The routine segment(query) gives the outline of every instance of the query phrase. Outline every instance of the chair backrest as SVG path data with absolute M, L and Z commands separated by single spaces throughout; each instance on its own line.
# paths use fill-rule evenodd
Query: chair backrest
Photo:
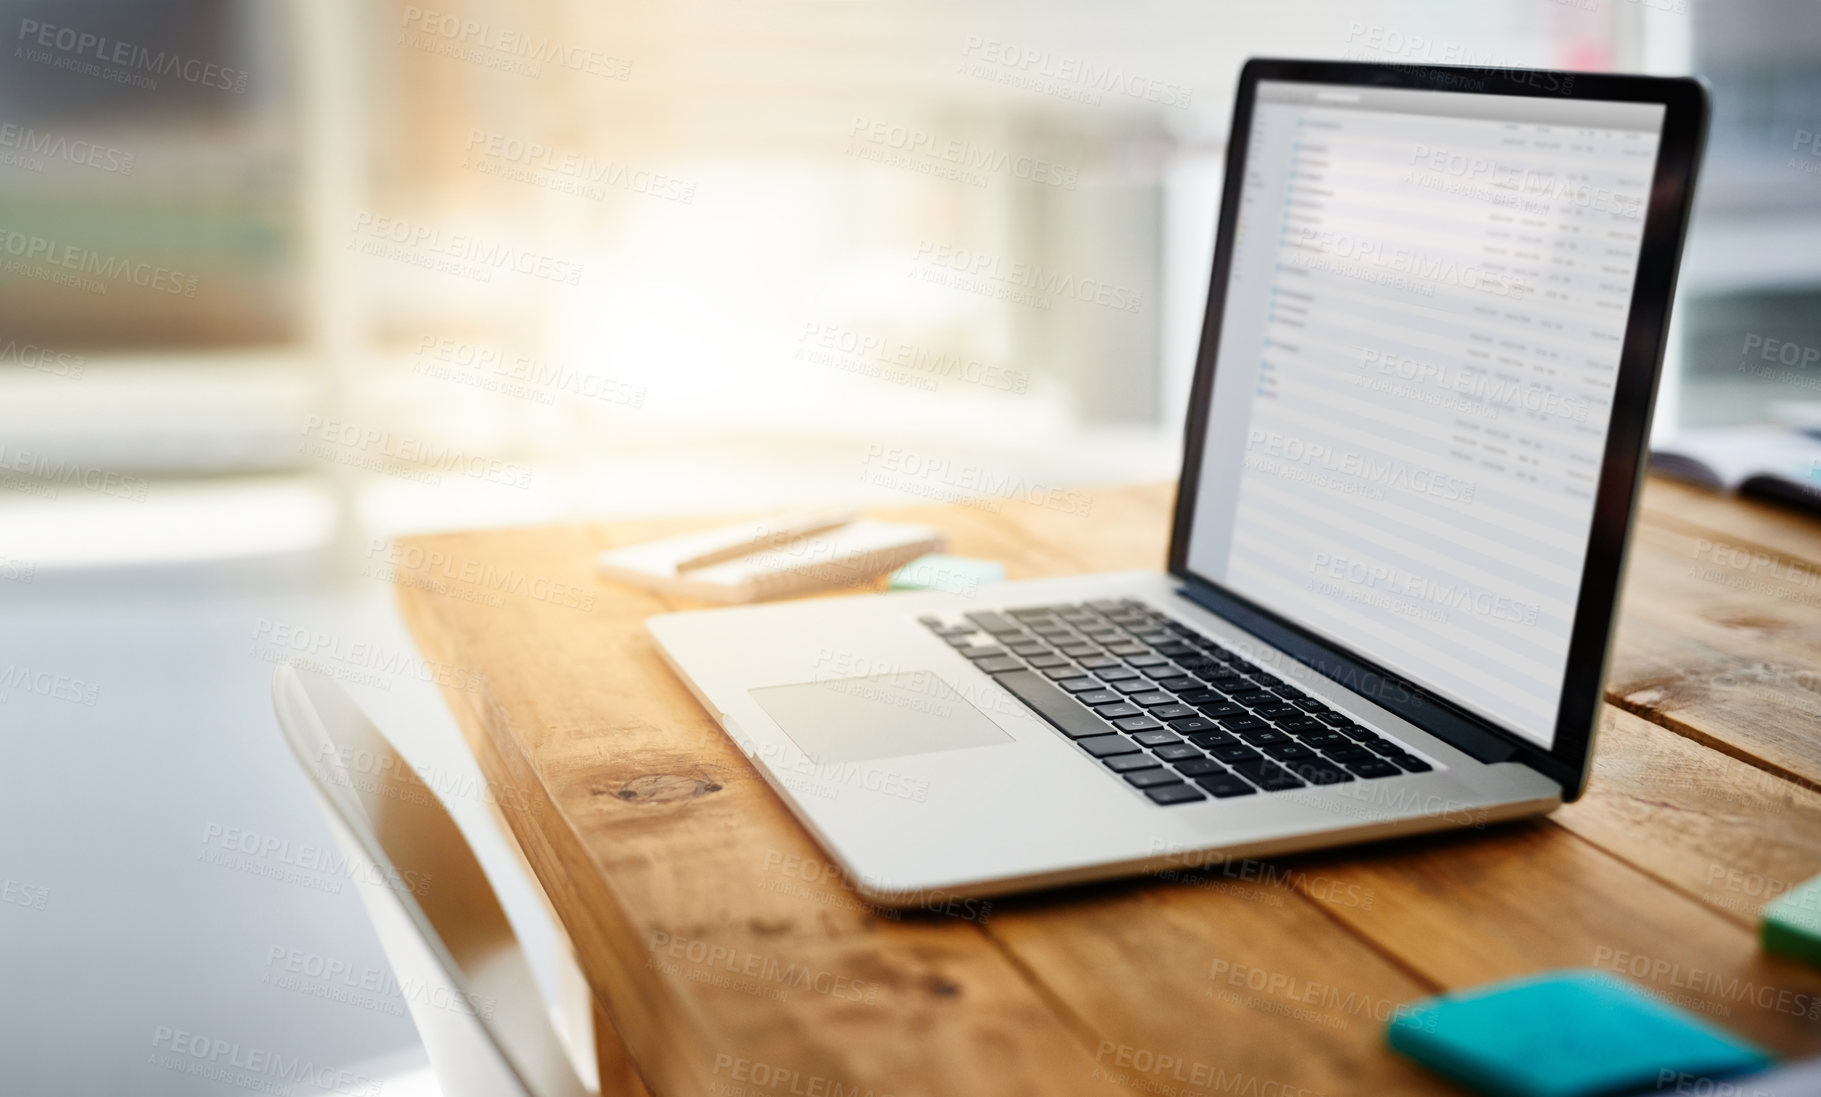
M 345 691 L 330 677 L 287 662 L 276 669 L 272 689 L 277 720 L 312 785 L 349 864 L 349 875 L 365 904 L 446 1097 L 495 1097 L 503 1093 L 529 1097 L 591 1097 L 560 1041 L 510 922 L 470 845 L 443 804 Z

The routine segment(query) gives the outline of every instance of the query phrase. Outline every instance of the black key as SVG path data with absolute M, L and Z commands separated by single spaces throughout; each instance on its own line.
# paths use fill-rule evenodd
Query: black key
M 1402 753 L 1395 755 L 1389 756 L 1389 760 L 1405 770 L 1412 772 L 1429 772 L 1433 767 L 1421 759 L 1407 753 Z
M 1161 729 L 1161 725 L 1147 716 L 1137 716 L 1124 718 L 1114 721 L 1114 726 L 1125 732 L 1141 732 Z
M 1223 731 L 1216 730 L 1207 732 L 1190 734 L 1186 737 L 1192 742 L 1204 748 L 1225 747 L 1239 744 L 1239 740 L 1230 734 Z
M 1353 780 L 1354 776 L 1341 767 L 1322 760 L 1296 760 L 1289 763 L 1290 771 L 1307 783 L 1314 785 L 1328 785 L 1341 783 Z
M 1133 753 L 1113 756 L 1104 759 L 1103 764 L 1115 772 L 1122 773 L 1140 769 L 1157 768 L 1158 762 L 1145 753 Z
M 1028 642 L 1011 645 L 1010 649 L 1012 653 L 1025 657 L 1043 655 L 1052 651 L 1048 645 L 1040 642 Z
M 1135 703 L 1149 707 L 1178 704 L 1175 696 L 1164 691 L 1152 690 L 1131 695 L 1131 700 Z
M 1056 682 L 1058 687 L 1069 693 L 1080 693 L 1098 689 L 1102 687 L 1102 683 L 1096 678 L 1083 676 L 1062 679 Z
M 1229 773 L 1222 773 L 1197 778 L 1196 784 L 1217 798 L 1226 798 L 1252 794 L 1256 792 L 1253 786 L 1237 776 Z
M 1190 676 L 1180 676 L 1175 676 L 1155 679 L 1159 687 L 1178 694 L 1199 689 L 1201 684 L 1199 680 Z
M 1022 626 L 1016 621 L 1005 615 L 992 612 L 976 612 L 966 614 L 967 619 L 983 630 L 993 634 L 1022 632 Z
M 1112 720 L 1143 715 L 1143 710 L 1137 706 L 1122 702 L 1096 706 L 1095 711 L 1102 719 Z
M 1305 733 L 1327 732 L 1326 726 L 1319 721 L 1306 717 L 1297 716 L 1279 719 L 1273 721 L 1279 729 L 1300 736 Z
M 1050 654 L 1043 654 L 1031 658 L 1027 661 L 1031 667 L 1039 669 L 1047 669 L 1069 665 L 1069 660 L 1061 656 Z
M 1062 665 L 1044 668 L 1042 672 L 1044 676 L 1052 680 L 1057 680 L 1081 677 L 1083 673 L 1079 667 L 1065 661 Z
M 1216 745 L 1207 748 L 1214 757 L 1230 765 L 1246 762 L 1263 761 L 1262 756 L 1254 749 L 1243 744 L 1232 744 L 1228 745 Z
M 1225 703 L 1224 695 L 1215 690 L 1204 688 L 1191 689 L 1178 691 L 1180 700 L 1189 704 L 1200 705 L 1214 703 Z
M 1151 751 L 1156 757 L 1169 761 L 1178 761 L 1189 759 L 1206 757 L 1199 750 L 1189 744 L 1180 741 L 1156 746 Z
M 1174 768 L 1180 773 L 1188 777 L 1196 777 L 1226 772 L 1223 767 L 1212 759 L 1205 756 L 1198 755 L 1193 757 L 1186 757 L 1181 760 L 1174 762 Z
M 1333 711 L 1321 701 L 1308 697 L 1304 697 L 1296 701 L 1297 706 L 1313 716 L 1319 716 Z
M 1190 734 L 1214 731 L 1216 726 L 1213 722 L 1199 716 L 1192 716 L 1184 718 L 1170 720 L 1169 725 L 1173 730 L 1186 735 Z
M 1297 688 L 1286 683 L 1277 683 L 1272 686 L 1272 691 L 1287 702 L 1294 703 L 1307 700 L 1307 695 Z
M 1069 738 L 1080 740 L 1087 737 L 1119 738 L 1106 735 L 1106 726 L 1089 710 L 1034 672 L 1021 670 L 997 676 L 997 682 Z
M 1256 714 L 1274 721 L 1282 719 L 1298 718 L 1302 715 L 1300 710 L 1291 705 L 1283 703 L 1266 703 L 1253 708 Z M 1019 654 L 1029 654 L 1014 648 Z
M 1264 753 L 1274 758 L 1288 762 L 1294 760 L 1298 761 L 1317 758 L 1316 753 L 1309 748 L 1293 741 L 1288 741 L 1260 746 Z
M 1290 737 L 1271 728 L 1267 728 L 1244 730 L 1237 733 L 1241 739 L 1256 746 L 1286 743 L 1291 741 Z
M 989 674 L 998 675 L 1006 672 L 1023 670 L 1023 663 L 1018 659 L 1008 656 L 1000 656 L 980 660 L 974 664 Z
M 1269 726 L 1261 719 L 1249 715 L 1220 718 L 1218 722 L 1223 729 L 1232 732 L 1257 732 L 1265 729 Z
M 1103 758 L 1120 754 L 1131 754 L 1141 749 L 1129 739 L 1120 735 L 1106 734 L 1077 740 L 1080 745 L 1096 758 Z M 1105 725 L 1100 725 L 1103 731 Z
M 1078 660 L 1081 666 L 1090 670 L 1096 670 L 1118 668 L 1124 666 L 1119 659 L 1110 656 L 1100 655 L 1094 655 Z
M 1149 649 L 1144 645 L 1133 642 L 1127 642 L 1108 646 L 1107 651 L 1112 654 L 1124 657 L 1131 656 L 1142 656 L 1149 653 Z
M 1122 664 L 1111 668 L 1094 668 L 1100 677 L 1110 682 L 1114 681 L 1140 678 L 1139 672 Z
M 1182 803 L 1202 801 L 1207 797 L 1197 789 L 1182 782 L 1145 789 L 1145 794 L 1158 805 L 1173 805 Z
M 1347 769 L 1358 777 L 1367 778 L 1379 778 L 1400 775 L 1403 771 L 1391 763 L 1375 758 L 1365 760 L 1345 762 Z
M 1110 680 L 1109 684 L 1115 689 L 1126 694 L 1137 694 L 1152 691 L 1154 684 L 1147 679 L 1139 678 Z M 1101 677 L 1105 678 L 1111 672 L 1104 672 Z
M 1122 695 L 1116 691 L 1108 689 L 1101 689 L 1077 694 L 1076 699 L 1087 705 L 1096 706 L 1116 703 L 1122 700 Z
M 1186 657 L 1199 655 L 1199 649 L 1190 644 L 1177 640 L 1172 640 L 1166 642 L 1155 644 L 1155 650 L 1161 655 L 1174 658 L 1179 656 Z M 1142 635 L 1139 639 L 1145 639 Z
M 1261 690 L 1237 690 L 1229 693 L 1230 700 L 1250 708 L 1255 708 L 1262 704 L 1268 704 L 1273 695 Z
M 1161 706 L 1156 706 L 1151 709 L 1151 714 L 1157 719 L 1167 721 L 1197 717 L 1196 710 L 1188 706 L 1180 704 L 1172 704 Z
M 1161 767 L 1145 768 L 1125 773 L 1125 780 L 1136 787 L 1144 788 L 1175 783 L 1180 781 L 1180 777 L 1170 770 Z
M 1243 707 L 1223 699 L 1218 702 L 1199 705 L 1200 710 L 1203 715 L 1215 720 L 1248 715 Z
M 1168 666 L 1168 661 L 1161 656 L 1149 654 L 1129 654 L 1121 653 L 1127 665 L 1148 670 Z
M 1316 714 L 1317 718 L 1332 727 L 1342 729 L 1352 725 L 1352 721 L 1344 715 L 1334 711 L 1324 711 Z
M 1305 784 L 1296 777 L 1280 769 L 1275 773 L 1268 773 L 1253 782 L 1265 791 L 1281 791 L 1301 787 Z
M 1326 752 L 1328 747 L 1339 747 L 1343 744 L 1352 749 L 1364 749 L 1355 747 L 1352 742 L 1344 737 L 1329 731 L 1297 734 L 1296 738 L 1304 744 Z
M 1089 657 L 1100 654 L 1102 650 L 1099 645 L 1088 643 L 1075 643 L 1060 648 L 1062 653 L 1076 658 Z
M 1132 736 L 1135 741 L 1147 746 L 1156 746 L 1182 742 L 1174 733 L 1162 728 L 1156 728 L 1137 733 Z
M 1186 671 L 1207 678 L 1218 674 L 1220 670 L 1220 665 L 1206 659 L 1194 657 L 1177 657 L 1174 661 Z
M 1370 751 L 1356 745 L 1350 744 L 1346 746 L 1328 746 L 1320 747 L 1324 755 L 1334 760 L 1350 765 L 1355 762 L 1377 761 L 1380 759 Z M 1343 744 L 1349 742 L 1342 739 Z

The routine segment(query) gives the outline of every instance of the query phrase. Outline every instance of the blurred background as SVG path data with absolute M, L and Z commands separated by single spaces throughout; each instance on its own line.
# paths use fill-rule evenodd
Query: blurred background
M 909 502 L 959 491 L 942 476 L 911 484 L 875 474 L 883 448 L 921 453 L 999 484 L 1092 485 L 1170 478 L 1203 309 L 1232 88 L 1244 58 L 1263 55 L 1704 75 L 1716 107 L 1656 429 L 1749 422 L 1821 390 L 1818 368 L 1746 357 L 1747 336 L 1821 347 L 1821 6 L 1810 0 L 1569 0 L 1036 3 L 389 0 L 0 0 L 0 714 L 14 791 L 0 798 L 0 877 L 46 902 L 0 904 L 0 1061 L 23 1066 L 30 1093 L 215 1093 L 232 1087 L 143 1065 L 156 1026 L 191 1025 L 335 1062 L 408 1062 L 416 1038 L 403 1015 L 274 989 L 261 981 L 274 947 L 383 966 L 354 899 L 198 863 L 210 826 L 323 838 L 267 714 L 260 639 L 287 625 L 409 648 L 384 584 L 367 570 L 377 541 L 406 532 L 823 502 Z M 433 687 L 408 675 L 356 689 L 408 749 L 455 774 L 473 769 Z M 52 671 L 93 691 L 19 689 L 18 668 Z M 457 810 L 478 834 L 495 825 L 479 799 Z M 1036 271 L 1036 287 L 961 272 Z M 528 892 L 513 899 L 529 927 L 542 913 Z

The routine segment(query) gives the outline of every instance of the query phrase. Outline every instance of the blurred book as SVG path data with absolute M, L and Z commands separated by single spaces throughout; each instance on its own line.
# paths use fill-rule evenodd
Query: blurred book
M 1821 513 L 1821 439 L 1807 432 L 1782 426 L 1706 429 L 1686 431 L 1651 449 L 1650 467 L 1653 472 L 1715 490 L 1766 499 Z
M 817 512 L 785 515 L 609 550 L 597 558 L 602 575 L 649 589 L 714 602 L 745 603 L 864 584 L 945 546 L 945 536 L 934 527 L 860 519 L 846 513 Z

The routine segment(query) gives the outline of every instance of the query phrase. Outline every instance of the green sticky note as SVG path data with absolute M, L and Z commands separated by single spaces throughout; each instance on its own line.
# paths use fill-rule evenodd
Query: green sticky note
M 888 590 L 938 591 L 972 597 L 983 586 L 1001 582 L 1005 576 L 1003 566 L 997 562 L 940 554 L 926 554 L 897 569 L 889 578 Z
M 1821 967 L 1821 875 L 1796 887 L 1763 908 L 1760 917 L 1761 943 L 1765 950 L 1799 959 Z
M 1465 1087 L 1497 1097 L 1582 1097 L 1654 1087 L 1664 1070 L 1695 1078 L 1723 1076 L 1761 1068 L 1770 1062 L 1770 1055 L 1604 972 L 1577 970 L 1545 973 L 1440 996 L 1411 1006 L 1388 1024 L 1387 1039 L 1392 1048 Z

